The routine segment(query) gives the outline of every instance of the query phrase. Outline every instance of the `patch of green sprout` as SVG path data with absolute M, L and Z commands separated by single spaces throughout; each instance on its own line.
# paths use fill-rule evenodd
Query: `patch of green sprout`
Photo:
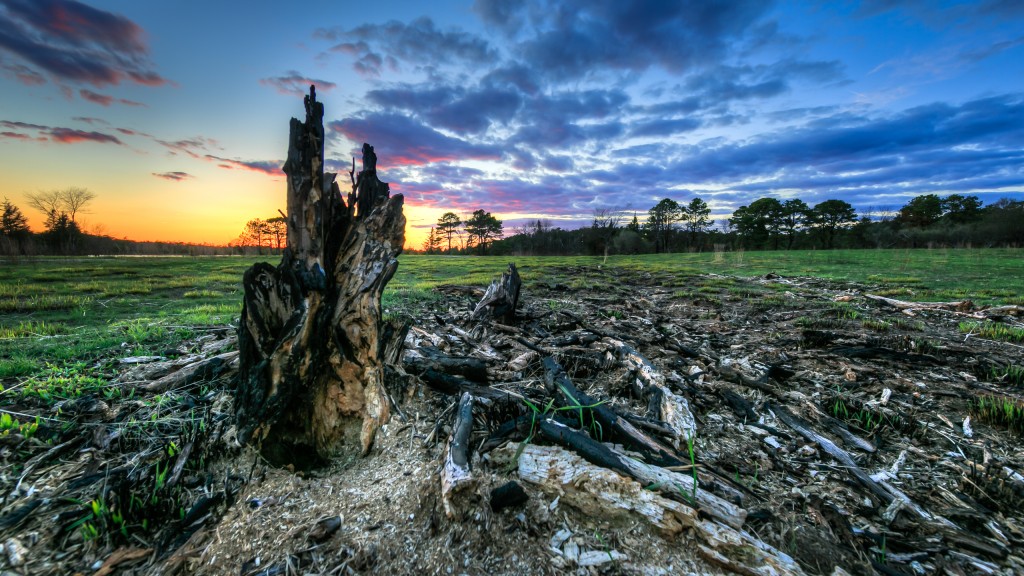
M 864 319 L 862 322 L 862 326 L 867 329 L 877 332 L 887 332 L 892 328 L 892 324 L 883 320 L 869 319 Z
M 971 416 L 979 421 L 994 425 L 1005 427 L 1011 431 L 1020 434 L 1024 433 L 1024 401 L 1006 396 L 984 395 L 973 401 L 970 407 Z
M 965 334 L 977 336 L 988 339 L 993 340 L 1018 343 L 1024 341 L 1024 328 L 1014 327 L 999 323 L 988 321 L 983 322 L 961 322 L 958 329 Z

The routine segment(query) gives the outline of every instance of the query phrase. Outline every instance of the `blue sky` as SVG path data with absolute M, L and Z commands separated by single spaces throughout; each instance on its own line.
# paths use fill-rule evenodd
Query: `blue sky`
M 99 194 L 87 221 L 92 228 L 118 237 L 222 243 L 234 237 L 249 218 L 273 216 L 285 201 L 280 167 L 287 147 L 287 119 L 302 114 L 301 95 L 313 81 L 326 107 L 330 165 L 341 171 L 364 140 L 376 146 L 381 176 L 406 197 L 413 245 L 443 212 L 485 209 L 506 220 L 506 228 L 539 216 L 567 228 L 587 223 L 597 209 L 643 213 L 661 198 L 706 200 L 719 220 L 758 197 L 801 198 L 812 205 L 829 198 L 843 198 L 862 211 L 898 208 L 916 193 L 976 194 L 984 201 L 1024 197 L 1024 4 L 1019 1 L 679 2 L 565 1 L 307 2 L 288 10 L 279 2 L 0 0 L 0 194 L 19 204 L 29 192 L 78 185 Z

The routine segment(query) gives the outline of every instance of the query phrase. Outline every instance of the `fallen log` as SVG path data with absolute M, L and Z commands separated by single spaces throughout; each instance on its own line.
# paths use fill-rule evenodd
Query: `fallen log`
M 968 300 L 957 301 L 951 302 L 912 302 L 899 300 L 866 293 L 863 296 L 868 299 L 879 302 L 897 309 L 906 311 L 921 310 L 947 310 L 959 312 L 970 312 L 974 307 L 973 301 Z
M 463 356 L 447 356 L 438 349 L 428 346 L 422 346 L 418 348 L 405 350 L 402 361 L 408 372 L 414 374 L 421 374 L 429 369 L 453 375 L 463 376 L 478 383 L 487 383 L 489 379 L 486 362 L 478 358 Z
M 785 408 L 777 404 L 769 403 L 768 408 L 783 422 L 806 439 L 815 443 L 823 450 L 846 468 L 851 475 L 866 488 L 883 501 L 884 505 L 889 505 L 894 499 L 894 495 L 887 490 L 863 471 L 848 453 L 829 439 L 815 432 L 810 425 L 790 412 Z
M 558 448 L 526 445 L 517 459 L 519 478 L 548 493 L 559 497 L 561 501 L 580 510 L 586 515 L 611 519 L 631 519 L 638 516 L 669 536 L 691 529 L 700 541 L 701 552 L 705 557 L 734 572 L 759 575 L 803 574 L 793 559 L 745 532 L 714 520 L 703 519 L 692 507 L 645 488 L 644 483 L 625 478 L 611 470 L 595 465 L 572 453 Z M 511 447 L 506 450 L 507 457 L 515 456 Z

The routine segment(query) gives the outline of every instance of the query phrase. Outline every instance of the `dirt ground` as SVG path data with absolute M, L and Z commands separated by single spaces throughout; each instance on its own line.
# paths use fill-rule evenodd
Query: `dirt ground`
M 406 344 L 433 347 L 447 355 L 476 357 L 488 362 L 486 385 L 544 405 L 544 369 L 524 341 L 556 357 L 577 387 L 621 413 L 656 420 L 645 399 L 633 397 L 635 374 L 603 352 L 609 337 L 625 342 L 649 359 L 675 393 L 687 399 L 697 423 L 692 458 L 747 513 L 741 531 L 796 563 L 793 573 L 908 574 L 1024 574 L 1024 463 L 1020 420 L 994 413 L 1021 402 L 1022 346 L 965 333 L 964 324 L 983 320 L 972 306 L 904 311 L 865 296 L 879 288 L 805 278 L 688 276 L 640 273 L 630 278 L 610 277 L 600 270 L 579 268 L 542 282 L 525 283 L 515 326 L 472 322 L 470 312 L 483 291 L 458 285 L 441 289 L 441 303 L 425 308 L 389 312 L 417 319 Z M 473 485 L 453 497 L 451 518 L 443 507 L 439 475 L 458 397 L 436 392 L 410 373 L 390 390 L 397 407 L 368 457 L 344 457 L 310 470 L 270 464 L 252 447 L 239 447 L 233 435 L 229 369 L 161 392 L 144 391 L 145 384 L 188 363 L 181 358 L 123 366 L 118 386 L 139 391 L 118 400 L 83 399 L 61 406 L 79 425 L 49 444 L 17 434 L 0 436 L 2 575 L 21 574 L 706 574 L 731 572 L 700 551 L 701 536 L 695 529 L 669 535 L 632 511 L 580 509 L 549 488 L 521 480 L 513 463 L 518 440 L 481 455 L 478 449 L 506 421 L 530 412 L 525 404 L 482 406 L 473 413 Z M 515 480 L 528 495 L 526 502 L 493 512 L 491 491 Z M 230 350 L 231 331 L 190 346 L 191 361 Z M 136 504 L 150 519 L 142 526 L 138 514 L 118 524 Z M 987 320 L 1020 327 L 1020 318 L 1007 315 Z M 28 403 L 15 407 L 29 415 L 44 408 Z M 850 455 L 854 466 L 839 461 L 833 448 Z M 765 566 L 749 566 L 749 573 L 767 573 Z M 993 413 L 979 400 L 1000 406 Z

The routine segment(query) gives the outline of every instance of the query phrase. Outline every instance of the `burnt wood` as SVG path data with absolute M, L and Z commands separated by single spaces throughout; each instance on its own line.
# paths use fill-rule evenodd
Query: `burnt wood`
M 355 177 L 346 203 L 333 173 L 324 173 L 324 110 L 312 86 L 305 100 L 306 122 L 291 119 L 288 156 L 283 169 L 287 176 L 287 246 L 277 267 L 260 262 L 245 272 L 243 309 L 239 329 L 240 365 L 235 401 L 240 440 L 279 446 L 287 455 L 306 448 L 322 459 L 353 448 L 364 454 L 371 448 L 376 431 L 390 414 L 383 388 L 381 293 L 396 271 L 404 240 L 403 196 L 390 194 L 388 184 L 379 180 L 376 169 L 377 159 L 372 146 L 363 144 L 363 170 Z M 383 346 L 398 357 L 393 330 L 387 334 Z

